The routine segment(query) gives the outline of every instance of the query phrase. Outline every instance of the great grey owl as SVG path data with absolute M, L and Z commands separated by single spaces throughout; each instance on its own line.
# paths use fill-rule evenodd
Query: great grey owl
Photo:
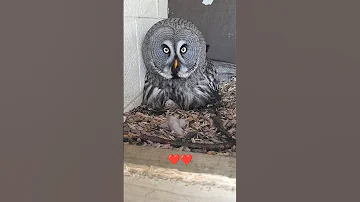
M 146 34 L 142 46 L 142 54 L 146 69 L 145 81 L 143 92 L 143 103 L 154 109 L 160 109 L 164 107 L 166 101 L 171 100 L 181 108 L 186 110 L 202 108 L 219 100 L 219 81 L 216 77 L 217 73 L 212 61 L 206 58 L 206 54 L 207 46 L 203 35 L 197 27 L 192 23 L 186 20 L 178 18 L 170 18 L 158 22 L 152 26 Z

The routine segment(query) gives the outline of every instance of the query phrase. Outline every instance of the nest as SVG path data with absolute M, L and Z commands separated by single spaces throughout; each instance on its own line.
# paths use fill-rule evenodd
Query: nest
M 236 156 L 236 78 L 235 80 L 221 83 L 220 88 L 221 101 L 201 110 L 182 110 L 175 107 L 172 103 L 168 103 L 163 111 L 151 111 L 145 106 L 140 106 L 124 114 L 124 141 L 127 144 L 134 144 L 142 146 L 149 146 L 167 149 L 173 149 L 203 153 L 232 156 Z

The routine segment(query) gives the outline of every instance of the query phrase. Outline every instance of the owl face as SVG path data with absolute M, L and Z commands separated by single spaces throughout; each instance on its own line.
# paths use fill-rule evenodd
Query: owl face
M 162 76 L 166 79 L 183 79 L 188 77 L 200 66 L 205 62 L 206 52 L 206 44 L 202 35 L 199 31 L 192 26 L 190 27 L 168 24 L 161 25 L 155 24 L 149 31 L 145 38 L 147 41 L 143 43 L 143 56 L 146 66 Z

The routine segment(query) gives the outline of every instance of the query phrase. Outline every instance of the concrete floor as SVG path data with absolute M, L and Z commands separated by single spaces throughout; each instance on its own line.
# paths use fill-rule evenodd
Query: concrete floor
M 124 202 L 236 202 L 236 179 L 223 176 L 201 173 L 185 172 L 175 169 L 163 168 L 159 167 L 130 164 L 125 164 L 124 169 Z
M 182 182 L 176 182 L 168 180 L 160 179 L 151 179 L 146 176 L 142 177 L 124 176 L 124 196 L 125 202 L 236 202 L 236 190 L 228 190 L 221 188 L 213 187 L 209 187 L 202 185 L 193 185 Z
M 124 145 L 124 201 L 127 202 L 236 202 L 236 158 L 187 152 L 192 155 L 192 162 L 186 165 L 181 163 L 172 166 L 167 158 L 169 154 L 175 152 L 181 154 L 179 151 L 136 146 L 132 145 Z

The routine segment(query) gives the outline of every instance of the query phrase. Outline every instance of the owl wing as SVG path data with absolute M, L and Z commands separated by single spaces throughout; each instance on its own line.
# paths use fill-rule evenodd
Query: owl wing
M 212 68 L 216 71 L 216 78 L 221 82 L 227 82 L 233 80 L 235 77 L 236 79 L 236 64 L 234 64 L 226 62 L 209 59 L 208 58 L 208 63 L 211 63 Z
M 162 109 L 169 98 L 168 94 L 166 90 L 167 89 L 160 88 L 162 87 L 158 85 L 157 86 L 155 81 L 157 80 L 156 75 L 155 75 L 150 72 L 148 70 L 145 76 L 145 81 L 143 91 L 143 98 L 142 103 L 143 105 L 147 105 L 151 108 L 156 109 Z

